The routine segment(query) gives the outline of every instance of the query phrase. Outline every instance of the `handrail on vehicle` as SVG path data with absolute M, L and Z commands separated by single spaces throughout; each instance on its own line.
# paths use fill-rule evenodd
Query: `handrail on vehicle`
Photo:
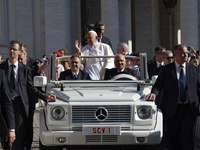
M 141 53 L 140 52 L 139 57 L 135 56 L 124 56 L 127 58 L 133 58 L 140 59 L 140 78 L 141 80 L 148 79 L 147 66 L 147 54 L 145 53 Z M 72 56 L 70 55 L 71 56 L 55 57 L 58 55 L 54 54 L 50 54 L 49 71 L 49 81 L 55 81 L 56 79 L 56 59 L 70 58 Z M 113 58 L 116 56 L 114 55 L 110 56 L 80 56 L 80 58 Z

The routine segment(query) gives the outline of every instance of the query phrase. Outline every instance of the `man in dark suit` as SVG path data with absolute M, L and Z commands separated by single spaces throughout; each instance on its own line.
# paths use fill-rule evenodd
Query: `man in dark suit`
M 31 59 L 33 58 L 28 57 L 28 53 L 27 48 L 25 44 L 21 43 L 21 52 L 24 53 L 25 57 L 23 64 L 24 64 L 30 67 L 31 68 L 31 72 L 33 76 L 33 77 L 40 74 L 37 73 L 38 69 L 38 66 L 36 61 L 34 60 L 36 59 Z
M 33 120 L 35 108 L 35 104 L 38 102 L 38 98 L 33 94 L 30 91 L 28 95 L 29 97 L 29 115 L 27 119 L 26 128 L 27 126 L 26 130 L 27 129 L 25 140 L 27 141 L 25 145 L 26 145 L 26 150 L 30 150 L 31 148 L 32 143 L 33 139 Z M 27 48 L 25 44 L 21 43 L 21 52 L 18 57 L 18 61 L 25 65 L 29 66 L 31 69 L 32 78 L 33 80 L 34 76 L 39 76 L 40 74 L 38 72 L 38 67 L 36 61 L 34 59 L 27 57 Z
M 116 75 L 122 73 L 128 74 L 133 76 L 136 77 L 136 71 L 134 70 L 130 70 L 132 69 L 125 68 L 126 64 L 126 61 L 124 55 L 120 54 L 117 54 L 115 57 L 114 61 L 115 65 L 116 68 L 108 69 L 107 69 L 105 73 L 104 80 L 108 80 L 111 79 Z
M 100 21 L 96 23 L 94 27 L 94 28 L 97 33 L 98 37 L 97 41 L 98 39 L 98 42 L 108 44 L 111 48 L 112 50 L 112 45 L 110 39 L 102 35 L 104 35 L 105 28 L 105 24 L 102 22 Z
M 158 75 L 162 67 L 171 63 L 174 61 L 174 57 L 172 51 L 168 50 L 165 50 L 162 54 L 163 62 L 164 62 L 163 66 L 156 68 L 154 72 L 153 71 L 153 75 Z
M 155 51 L 156 61 L 152 61 L 148 62 L 148 71 L 149 79 L 151 79 L 155 70 L 161 66 L 164 65 L 163 61 L 162 54 L 166 49 L 163 47 L 159 46 L 155 48 Z
M 70 59 L 70 67 L 71 69 L 61 72 L 59 80 L 91 80 L 91 79 L 88 73 L 84 71 L 79 69 L 81 65 L 81 63 L 80 59 L 78 55 L 73 55 Z
M 37 97 L 46 101 L 55 101 L 56 97 L 53 95 L 48 95 L 44 93 L 43 93 L 36 88 L 34 86 L 32 81 L 31 68 L 27 66 L 18 62 L 18 57 L 21 52 L 21 45 L 22 44 L 17 41 L 11 41 L 9 48 L 9 56 L 8 60 L 4 63 L 0 65 L 1 69 L 5 70 L 6 75 L 9 82 L 11 97 L 14 111 L 15 123 L 16 140 L 13 142 L 12 146 L 12 150 L 25 149 L 25 143 L 24 138 L 26 133 L 26 128 L 25 124 L 27 119 L 29 115 L 29 95 L 28 91 L 34 93 Z M 4 150 L 10 149 L 9 145 L 3 141 L 2 140 Z
M 164 65 L 158 68 L 154 71 L 153 76 L 156 76 L 154 75 L 158 76 L 161 69 L 165 66 L 169 64 L 173 63 L 174 59 L 174 57 L 172 51 L 168 50 L 166 50 L 162 53 L 162 57 L 163 59 Z M 164 120 L 163 123 L 164 127 L 163 128 L 163 137 L 161 142 L 159 146 L 161 146 L 158 148 L 162 149 L 166 148 L 165 147 L 169 149 L 170 145 L 168 134 L 167 127 L 165 122 L 165 118 L 162 120 Z M 162 90 L 161 92 L 160 90 L 159 95 L 158 94 L 155 101 L 158 108 L 160 108 L 160 104 L 162 103 Z M 161 98 L 160 99 L 160 100 L 157 99 Z
M 11 98 L 10 99 L 10 94 L 8 84 L 6 79 L 5 72 L 4 71 L 0 69 L 0 92 L 1 90 L 0 97 L 0 137 L 1 137 L 5 138 L 9 145 L 10 145 L 14 142 L 15 138 L 15 126 L 14 115 Z M 7 137 L 4 137 L 5 136 Z
M 169 134 L 170 142 L 172 150 L 179 150 L 177 149 L 186 150 L 194 150 L 193 134 L 193 130 L 194 124 L 196 118 L 199 114 L 199 108 L 200 86 L 200 78 L 197 67 L 191 64 L 187 63 L 188 55 L 187 47 L 184 45 L 177 45 L 174 51 L 175 61 L 172 63 L 165 66 L 161 69 L 158 77 L 152 89 L 151 93 L 146 96 L 146 100 L 155 100 L 160 91 L 163 91 L 161 105 L 160 107 L 162 111 L 166 121 L 167 127 Z

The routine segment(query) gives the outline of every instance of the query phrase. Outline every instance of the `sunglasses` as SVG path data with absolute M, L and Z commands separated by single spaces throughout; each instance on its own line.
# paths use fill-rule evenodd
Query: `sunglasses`
M 173 55 L 172 57 L 163 57 L 169 60 L 172 59 L 174 59 Z

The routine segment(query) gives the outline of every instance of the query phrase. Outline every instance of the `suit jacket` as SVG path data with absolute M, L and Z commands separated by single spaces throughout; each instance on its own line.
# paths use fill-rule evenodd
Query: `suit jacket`
M 164 114 L 168 117 L 172 117 L 175 114 L 177 107 L 179 96 L 179 89 L 177 75 L 176 71 L 175 62 L 165 66 L 161 69 L 158 77 L 154 85 L 153 84 L 152 93 L 153 93 L 157 95 L 163 90 L 161 104 L 161 109 L 163 113 Z M 200 115 L 199 114 L 199 108 L 200 88 L 200 77 L 198 72 L 198 68 L 192 64 L 186 63 L 187 88 L 188 96 L 191 108 L 191 110 L 194 116 Z
M 5 73 L 4 71 L 0 69 L 0 100 L 0 136 L 3 136 L 3 133 L 7 134 L 7 128 L 10 129 L 15 129 L 14 113 L 13 111 L 12 102 L 10 96 L 10 92 L 6 78 Z
M 60 73 L 60 77 L 59 80 L 75 80 L 75 79 L 72 73 L 71 69 L 64 71 Z M 77 77 L 77 80 L 91 80 L 91 79 L 88 73 L 84 71 L 80 70 L 79 69 L 79 73 Z
M 162 67 L 165 67 L 163 66 L 159 67 L 154 70 L 152 77 L 154 75 L 159 75 L 159 73 Z
M 41 75 L 36 71 L 38 71 L 38 67 L 36 61 L 33 59 L 28 57 L 27 60 L 26 65 L 30 67 L 31 69 L 32 78 L 33 77 L 37 75 Z
M 136 71 L 131 69 L 125 68 L 123 72 L 117 72 L 119 71 L 115 68 L 110 69 L 106 70 L 104 77 L 104 80 L 110 80 L 111 79 L 116 75 L 120 73 L 123 73 L 131 75 L 135 77 L 136 77 L 137 73 L 136 75 Z
M 28 92 L 30 92 L 37 96 L 39 98 L 45 100 L 45 98 L 47 95 L 38 90 L 36 87 L 35 88 L 32 81 L 31 68 L 23 64 L 19 63 L 18 73 L 18 83 L 19 95 L 21 96 L 22 102 L 24 106 L 25 115 L 28 117 L 29 111 L 29 103 Z M 0 65 L 0 68 L 4 70 L 5 71 L 8 83 L 9 83 L 9 74 L 8 61 L 6 61 L 6 62 Z
M 112 44 L 109 38 L 108 38 L 104 36 L 102 36 L 101 42 L 109 45 L 111 48 L 112 50 Z
M 36 76 L 40 76 L 40 74 L 36 71 L 38 71 L 38 67 L 36 61 L 34 59 L 27 57 L 26 65 L 30 67 L 31 69 L 32 81 L 35 75 Z M 35 104 L 36 103 L 38 102 L 38 99 L 36 95 L 31 92 L 29 92 L 29 98 L 30 102 L 33 106 L 34 108 Z M 40 88 L 36 88 L 40 90 L 42 89 Z
M 27 64 L 30 68 L 35 69 L 37 66 L 37 64 L 35 60 L 31 58 L 27 57 L 27 59 L 26 66 Z
M 148 66 L 148 71 L 149 79 L 151 79 L 155 70 L 157 69 L 157 65 L 156 61 L 149 63 Z

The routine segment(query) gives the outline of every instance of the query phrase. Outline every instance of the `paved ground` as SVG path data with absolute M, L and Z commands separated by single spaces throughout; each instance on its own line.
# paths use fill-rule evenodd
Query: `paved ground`
M 38 110 L 37 110 L 34 115 L 34 136 L 32 146 L 32 150 L 39 150 L 39 115 Z M 0 144 L 0 150 L 3 150 L 1 146 Z
M 34 137 L 32 146 L 32 150 L 39 150 L 39 114 L 38 109 L 36 112 L 35 110 L 34 119 Z M 195 150 L 200 150 L 200 148 L 195 148 Z M 2 150 L 2 148 L 0 145 L 0 150 Z
M 39 111 L 37 110 L 34 115 L 34 126 L 33 124 L 34 128 L 34 136 L 32 146 L 32 150 L 39 150 Z

